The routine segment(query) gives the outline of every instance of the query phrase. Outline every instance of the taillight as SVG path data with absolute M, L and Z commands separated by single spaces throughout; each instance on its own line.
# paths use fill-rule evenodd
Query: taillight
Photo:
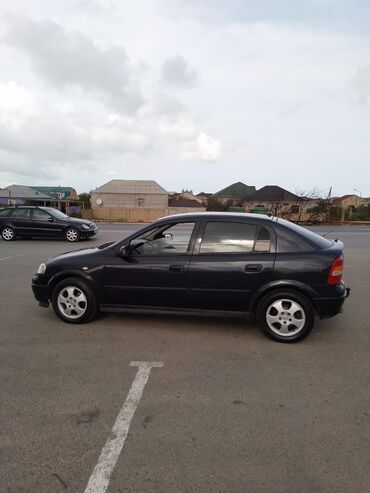
M 331 266 L 328 282 L 329 285 L 336 285 L 341 283 L 343 274 L 344 262 L 343 255 L 338 256 L 333 262 Z

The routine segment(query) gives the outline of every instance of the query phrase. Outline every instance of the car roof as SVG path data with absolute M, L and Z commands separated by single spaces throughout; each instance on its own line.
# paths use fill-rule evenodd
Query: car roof
M 35 208 L 42 209 L 50 209 L 54 207 L 40 206 L 30 206 L 22 205 L 18 205 L 16 206 L 7 206 L 2 209 L 37 209 Z
M 277 221 L 276 217 L 259 214 L 247 213 L 218 212 L 199 212 L 195 213 L 183 213 L 174 215 L 166 216 L 160 218 L 154 222 L 168 220 L 180 220 L 184 219 L 189 220 L 196 220 L 200 218 L 209 218 L 216 219 L 214 218 L 227 219 L 233 218 L 240 219 L 255 219 L 260 220 L 266 222 Z

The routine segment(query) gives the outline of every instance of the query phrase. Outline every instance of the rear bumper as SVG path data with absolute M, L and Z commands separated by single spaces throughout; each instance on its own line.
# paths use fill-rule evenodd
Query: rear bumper
M 350 288 L 346 288 L 343 284 L 336 286 L 338 296 L 327 298 L 319 298 L 313 299 L 317 309 L 317 313 L 320 318 L 329 318 L 334 316 L 343 311 L 343 305 L 346 299 L 350 293 Z

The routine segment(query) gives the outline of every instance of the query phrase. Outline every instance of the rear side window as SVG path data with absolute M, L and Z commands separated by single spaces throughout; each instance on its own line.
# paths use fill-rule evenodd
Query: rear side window
M 297 235 L 283 228 L 279 228 L 277 231 L 277 252 L 280 253 L 306 252 L 315 250 L 314 246 L 303 239 Z
M 11 210 L 12 209 L 0 209 L 0 217 L 8 217 Z
M 279 228 L 277 233 L 284 231 L 286 236 L 289 236 L 298 243 L 306 244 L 306 251 L 308 246 L 312 247 L 307 250 L 315 249 L 312 243 L 320 249 L 324 249 L 328 248 L 332 245 L 331 241 L 301 226 L 295 224 L 289 221 L 284 220 L 279 218 L 277 224 L 282 224 L 285 228 Z M 291 251 L 298 251 L 297 249 L 295 250 L 288 250 Z
M 270 237 L 268 231 L 264 229 L 252 224 L 232 222 L 213 221 L 206 223 L 200 248 L 200 254 L 219 253 L 246 253 L 255 251 L 262 252 L 270 251 Z

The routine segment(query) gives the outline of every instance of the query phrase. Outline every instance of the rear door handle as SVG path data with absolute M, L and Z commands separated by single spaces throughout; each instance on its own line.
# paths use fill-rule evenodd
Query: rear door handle
M 245 267 L 245 272 L 260 272 L 262 269 L 262 265 L 260 264 L 247 264 Z
M 182 265 L 170 265 L 169 268 L 170 271 L 177 272 L 184 271 L 185 267 Z

